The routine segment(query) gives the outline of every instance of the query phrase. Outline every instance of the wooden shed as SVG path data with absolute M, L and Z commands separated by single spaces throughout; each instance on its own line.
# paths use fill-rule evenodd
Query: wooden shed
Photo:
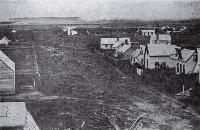
M 11 94 L 15 94 L 15 63 L 0 50 L 0 94 L 3 95 Z

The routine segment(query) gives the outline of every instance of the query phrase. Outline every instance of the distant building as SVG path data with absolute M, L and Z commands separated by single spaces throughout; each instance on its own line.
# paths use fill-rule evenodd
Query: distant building
M 113 45 L 117 42 L 117 38 L 101 38 L 100 44 L 100 48 L 103 49 L 113 49 Z
M 0 41 L 0 45 L 4 45 L 8 46 L 8 45 L 10 41 L 5 35 Z
M 15 28 L 10 32 L 14 33 L 17 33 L 17 30 Z
M 130 38 L 128 37 L 124 37 L 122 38 L 101 38 L 100 44 L 100 48 L 103 49 L 117 49 L 120 45 L 125 44 L 130 44 Z
M 73 29 L 77 28 L 75 27 L 65 27 L 61 30 L 64 30 L 62 31 L 68 34 L 66 35 L 77 35 L 79 33 Z
M 35 122 L 33 118 L 29 112 L 27 110 L 24 102 L 0 102 L 0 128 L 2 128 L 6 130 L 8 129 L 11 130 L 39 130 L 39 128 Z
M 1 51 L 0 52 L 0 80 L 1 78 L 0 83 L 0 93 L 3 94 L 14 94 L 15 92 L 15 63 Z
M 172 41 L 171 36 L 170 34 L 157 34 L 155 35 L 151 35 L 150 42 L 150 44 L 171 44 L 171 39 Z
M 150 30 L 141 30 L 142 32 L 143 37 L 144 36 L 148 36 L 155 35 L 155 30 L 154 29 L 152 30 L 148 29 Z

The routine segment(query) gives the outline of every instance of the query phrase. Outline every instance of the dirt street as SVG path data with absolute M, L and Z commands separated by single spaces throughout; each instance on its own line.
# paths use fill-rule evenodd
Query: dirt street
M 84 128 L 86 130 L 101 130 L 114 129 L 105 116 L 114 116 L 118 125 L 123 129 L 129 128 L 139 115 L 144 114 L 148 114 L 144 119 L 140 127 L 142 129 L 181 130 L 193 129 L 196 130 L 200 129 L 200 118 L 188 108 L 184 110 L 181 104 L 174 99 L 166 96 L 154 90 L 152 86 L 148 86 L 144 83 L 128 76 L 119 71 L 107 61 L 87 48 L 87 44 L 93 40 L 92 37 L 84 36 L 61 37 L 51 31 L 35 31 L 35 49 L 37 56 L 37 61 L 41 78 L 41 85 L 35 90 L 25 94 L 18 95 L 19 99 L 26 101 L 28 109 L 35 119 L 41 130 L 65 130 L 68 128 L 79 128 L 84 120 L 85 121 Z

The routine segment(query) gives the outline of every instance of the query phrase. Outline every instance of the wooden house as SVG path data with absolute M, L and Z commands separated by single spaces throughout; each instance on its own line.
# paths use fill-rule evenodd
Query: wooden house
M 170 58 L 173 62 L 176 69 L 176 74 L 187 74 L 194 73 L 195 68 L 197 64 L 197 54 L 195 50 L 185 49 L 177 49 L 176 52 L 177 50 L 177 55 L 174 57 L 170 57 Z
M 0 45 L 3 45 L 8 46 L 8 44 L 10 41 L 5 35 L 0 41 Z
M 149 29 L 145 30 L 141 30 L 143 36 L 148 36 L 155 35 L 155 29 Z
M 146 46 L 144 45 L 140 45 L 139 48 L 138 48 L 132 52 L 131 56 L 130 61 L 132 65 L 136 63 L 137 63 L 142 66 L 144 65 L 144 55 Z
M 170 34 L 157 34 L 155 35 L 151 35 L 150 42 L 150 44 L 171 44 L 171 39 L 172 41 L 171 36 Z
M 145 50 L 144 59 L 144 64 L 145 68 L 153 69 L 158 68 L 160 68 L 162 66 L 164 67 L 175 68 L 174 61 L 169 58 L 172 57 L 173 57 L 177 55 L 177 53 L 176 49 L 180 49 L 180 47 L 174 45 L 160 44 L 147 44 L 147 46 Z
M 119 38 L 101 38 L 100 44 L 100 48 L 103 49 L 117 49 L 121 44 L 125 43 L 126 44 L 130 44 L 130 38 L 128 37 L 123 37 Z
M 119 56 L 123 57 L 124 60 L 130 60 L 131 55 L 134 50 L 134 47 L 130 44 L 123 44 L 123 45 L 116 49 L 114 55 L 115 57 L 119 57 Z
M 1 51 L 0 52 L 0 93 L 3 94 L 14 94 L 15 92 L 15 63 Z

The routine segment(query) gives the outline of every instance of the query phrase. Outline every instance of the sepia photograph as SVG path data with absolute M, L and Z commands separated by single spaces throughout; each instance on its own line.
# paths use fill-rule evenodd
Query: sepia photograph
M 200 130 L 200 0 L 0 0 L 0 130 Z

